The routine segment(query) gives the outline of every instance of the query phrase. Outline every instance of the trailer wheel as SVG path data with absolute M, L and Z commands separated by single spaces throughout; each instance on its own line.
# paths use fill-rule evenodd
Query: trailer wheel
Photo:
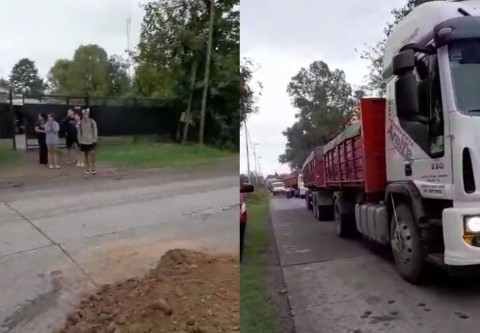
M 349 214 L 344 214 L 341 206 L 341 202 L 339 199 L 335 199 L 333 207 L 333 213 L 335 228 L 337 235 L 342 238 L 346 238 L 352 236 L 354 230 L 352 222 Z
M 425 265 L 425 257 L 420 238 L 420 232 L 417 226 L 412 212 L 410 208 L 407 204 L 401 203 L 395 207 L 395 214 L 393 214 L 391 222 L 391 229 L 390 241 L 395 264 L 397 270 L 400 276 L 409 282 L 415 284 L 421 283 L 423 276 Z
M 331 206 L 325 205 L 323 205 L 318 207 L 318 220 L 321 221 L 331 221 Z

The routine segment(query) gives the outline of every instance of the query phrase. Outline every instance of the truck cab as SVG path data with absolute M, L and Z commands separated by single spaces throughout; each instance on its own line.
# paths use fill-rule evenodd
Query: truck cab
M 414 220 L 416 229 L 403 234 L 396 229 L 392 232 L 392 247 L 395 253 L 415 232 L 422 241 L 415 245 L 416 250 L 450 267 L 480 266 L 480 10 L 480 0 L 470 1 L 433 1 L 418 6 L 399 23 L 387 40 L 385 51 L 383 73 L 386 83 L 386 148 L 387 187 L 384 200 L 389 207 L 390 216 L 395 216 L 399 203 L 406 207 Z

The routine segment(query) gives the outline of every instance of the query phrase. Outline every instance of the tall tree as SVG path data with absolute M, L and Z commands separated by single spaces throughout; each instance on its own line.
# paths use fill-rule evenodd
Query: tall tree
M 13 67 L 11 71 L 9 79 L 11 88 L 13 93 L 17 94 L 36 95 L 40 95 L 44 93 L 46 87 L 43 81 L 39 76 L 38 70 L 34 62 L 27 58 L 23 58 L 16 63 Z
M 386 85 L 382 75 L 383 68 L 383 59 L 386 41 L 388 37 L 392 32 L 395 26 L 416 7 L 424 3 L 434 1 L 440 1 L 438 0 L 407 0 L 406 4 L 402 7 L 398 8 L 392 10 L 393 20 L 392 22 L 387 22 L 384 31 L 385 37 L 374 45 L 367 46 L 367 48 L 360 52 L 360 57 L 369 62 L 369 72 L 366 78 L 366 87 L 373 93 L 379 96 L 383 96 L 386 91 Z
M 109 56 L 108 65 L 108 82 L 109 86 L 108 91 L 108 95 L 113 97 L 122 96 L 126 95 L 130 89 L 131 82 L 130 78 L 128 74 L 128 64 L 125 59 L 117 55 Z
M 175 98 L 187 110 L 191 100 L 193 118 L 198 120 L 203 83 L 201 79 L 204 75 L 193 75 L 195 70 L 198 74 L 204 73 L 207 47 L 210 0 L 158 0 L 149 2 L 144 6 L 145 12 L 136 58 L 135 89 L 140 95 L 157 98 Z M 210 72 L 207 101 L 207 117 L 206 136 L 211 131 L 220 132 L 224 140 L 238 140 L 238 129 L 240 122 L 239 97 L 239 21 L 238 0 L 216 0 L 215 5 L 215 14 Z
M 337 135 L 349 125 L 355 114 L 356 99 L 362 96 L 362 92 L 354 92 L 350 84 L 346 82 L 345 73 L 340 69 L 331 70 L 327 64 L 322 61 L 315 61 L 307 68 L 302 68 L 291 80 L 288 86 L 287 91 L 290 96 L 293 105 L 298 111 L 296 115 L 297 121 L 283 132 L 287 140 L 285 153 L 279 157 L 279 161 L 295 169 L 301 167 L 305 159 L 312 148 L 324 144 Z

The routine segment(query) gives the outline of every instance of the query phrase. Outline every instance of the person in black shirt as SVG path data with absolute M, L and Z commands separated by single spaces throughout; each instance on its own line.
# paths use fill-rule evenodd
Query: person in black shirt
M 62 121 L 61 128 L 62 136 L 64 136 L 66 140 L 67 154 L 67 159 L 66 163 L 70 165 L 75 157 L 75 148 L 78 148 L 77 132 L 77 128 L 74 110 L 70 108 L 67 112 L 67 117 Z
M 34 129 L 37 136 L 39 147 L 39 163 L 42 165 L 48 165 L 48 148 L 46 142 L 45 124 L 47 119 L 46 115 L 44 114 L 39 114 L 39 115 L 35 123 L 35 125 Z

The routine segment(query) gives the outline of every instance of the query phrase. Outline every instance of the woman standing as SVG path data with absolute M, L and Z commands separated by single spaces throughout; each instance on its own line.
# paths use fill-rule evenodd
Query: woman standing
M 48 114 L 48 119 L 45 124 L 46 142 L 48 149 L 48 154 L 49 168 L 52 169 L 54 168 L 59 169 L 57 150 L 58 143 L 59 139 L 58 134 L 60 129 L 58 122 L 56 122 L 52 113 Z
M 96 148 L 98 140 L 98 131 L 96 122 L 91 118 L 90 119 L 89 109 L 84 109 L 82 112 L 82 119 L 79 126 L 78 133 L 78 139 L 80 146 L 81 151 L 84 153 L 86 169 L 84 173 L 96 175 L 95 164 L 95 158 Z
M 36 119 L 34 130 L 37 136 L 37 138 L 39 146 L 39 163 L 42 165 L 48 165 L 48 150 L 46 142 L 45 124 L 47 119 L 46 115 L 42 113 L 43 114 L 39 114 L 37 120 Z

